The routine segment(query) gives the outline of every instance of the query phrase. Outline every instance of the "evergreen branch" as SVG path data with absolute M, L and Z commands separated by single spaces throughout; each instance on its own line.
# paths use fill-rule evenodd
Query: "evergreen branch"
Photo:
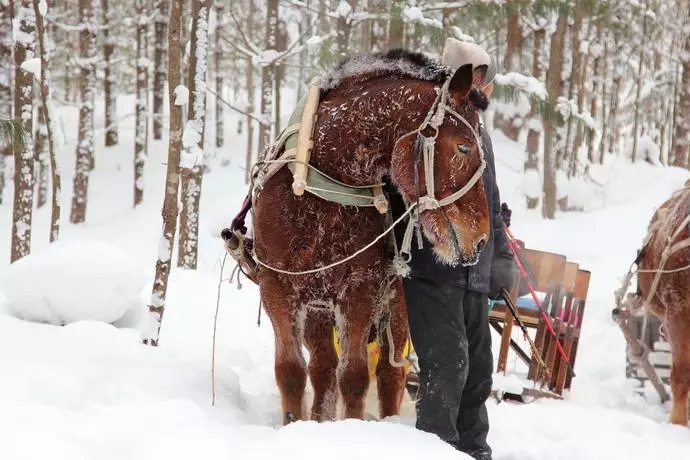
M 23 152 L 26 148 L 27 142 L 26 136 L 20 119 L 0 119 L 0 145 L 6 145 L 13 149 L 18 150 Z

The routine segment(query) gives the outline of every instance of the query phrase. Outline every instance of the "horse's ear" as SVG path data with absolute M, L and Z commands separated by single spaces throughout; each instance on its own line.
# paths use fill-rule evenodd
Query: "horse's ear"
M 465 64 L 457 69 L 452 76 L 448 87 L 449 91 L 449 95 L 455 105 L 460 104 L 461 100 L 466 97 L 472 87 L 473 81 L 473 77 L 472 64 Z
M 488 71 L 488 65 L 483 64 L 476 67 L 473 71 L 473 86 L 480 88 L 485 78 Z

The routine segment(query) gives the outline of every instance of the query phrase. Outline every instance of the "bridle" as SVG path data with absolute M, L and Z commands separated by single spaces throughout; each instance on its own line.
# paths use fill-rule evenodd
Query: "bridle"
M 466 194 L 481 178 L 486 167 L 482 141 L 477 131 L 464 117 L 448 106 L 450 77 L 443 84 L 425 118 L 418 128 L 402 135 L 396 142 L 396 146 L 402 140 L 412 135 L 416 135 L 412 152 L 414 165 L 415 185 L 417 194 L 415 202 L 410 204 L 404 199 L 407 210 L 411 215 L 408 221 L 399 253 L 405 262 L 409 262 L 411 258 L 410 250 L 413 231 L 416 231 L 418 250 L 423 248 L 419 216 L 422 211 L 434 209 L 440 209 L 456 201 Z M 480 158 L 480 165 L 467 183 L 447 197 L 440 199 L 436 198 L 434 184 L 434 160 L 436 152 L 436 143 L 441 125 L 447 113 L 468 127 L 474 137 L 478 147 Z M 425 196 L 420 196 L 419 181 L 419 166 L 420 158 L 423 162 L 427 192 Z M 458 255 L 460 252 L 459 243 L 453 231 L 453 242 Z M 443 214 L 451 229 L 450 222 L 444 212 Z M 431 135 L 424 134 L 429 129 L 433 130 Z

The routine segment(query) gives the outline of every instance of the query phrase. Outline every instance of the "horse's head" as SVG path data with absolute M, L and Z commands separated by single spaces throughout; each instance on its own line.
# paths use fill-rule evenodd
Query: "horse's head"
M 473 70 L 472 65 L 468 64 L 457 69 L 445 82 L 437 99 L 419 130 L 401 137 L 396 144 L 393 154 L 391 176 L 409 205 L 419 202 L 419 218 L 423 233 L 433 245 L 435 253 L 440 261 L 449 265 L 470 265 L 475 263 L 490 234 L 487 197 L 483 185 L 482 175 L 485 165 L 479 130 L 479 110 L 485 110 L 489 104 L 486 96 L 474 87 L 474 83 L 486 74 L 487 66 L 480 66 Z M 437 86 L 428 91 L 436 91 Z

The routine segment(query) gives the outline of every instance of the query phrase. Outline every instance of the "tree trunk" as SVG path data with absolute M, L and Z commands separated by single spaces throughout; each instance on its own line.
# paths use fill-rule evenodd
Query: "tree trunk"
M 544 132 L 544 177 L 543 181 L 544 199 L 542 211 L 543 217 L 552 220 L 555 216 L 557 196 L 556 179 L 557 161 L 556 152 L 556 131 L 560 124 L 557 119 L 555 120 L 550 117 L 545 117 L 543 122 Z M 563 53 L 567 21 L 567 15 L 558 15 L 556 29 L 551 38 L 551 44 L 549 54 L 549 65 L 546 77 L 547 90 L 551 106 L 555 106 L 558 98 L 561 94 L 562 82 L 562 74 L 564 63 Z
M 7 4 L 3 1 L 0 1 L 0 117 L 7 119 L 12 119 L 12 71 L 13 67 L 12 56 L 12 3 Z M 0 145 L 0 204 L 3 204 L 3 194 L 5 186 L 5 171 L 6 157 L 12 156 L 13 152 L 9 144 L 4 145 Z
M 166 184 L 162 214 L 163 224 L 155 270 L 155 276 L 149 310 L 157 326 L 154 335 L 143 342 L 157 347 L 164 310 L 177 224 L 180 175 L 180 163 L 182 140 L 182 106 L 186 101 L 176 101 L 176 89 L 181 83 L 181 53 L 180 34 L 182 19 L 182 13 L 184 0 L 172 0 L 169 15 L 168 44 L 168 73 L 169 125 L 169 146 L 166 176 Z
M 539 164 L 539 148 L 542 128 L 538 120 L 538 106 L 536 102 L 532 101 L 528 125 L 527 144 L 526 148 L 527 152 L 527 158 L 524 165 L 525 175 L 531 170 L 538 170 Z M 532 76 L 538 80 L 541 80 L 544 70 L 544 43 L 546 35 L 546 31 L 543 27 L 534 31 L 532 71 Z M 526 204 L 528 209 L 535 209 L 539 202 L 539 196 L 535 197 L 526 196 Z
M 260 110 L 261 114 L 260 118 L 267 124 L 261 124 L 259 128 L 259 143 L 258 148 L 260 152 L 270 144 L 271 132 L 271 121 L 273 118 L 273 110 L 272 97 L 275 72 L 275 66 L 272 64 L 262 66 Z M 278 7 L 278 0 L 268 0 L 266 10 L 265 50 L 275 50 L 277 33 Z
M 166 76 L 166 48 L 165 43 L 168 24 L 168 15 L 169 1 L 159 1 L 154 28 L 154 64 L 153 87 L 153 127 L 153 140 L 159 140 L 162 138 L 164 89 Z
M 690 141 L 689 137 L 690 133 L 690 34 L 685 39 L 682 66 L 682 75 L 680 88 L 680 99 L 672 149 L 674 158 L 673 161 L 674 166 L 688 168 L 688 161 Z
M 388 45 L 388 49 L 399 48 L 403 47 L 404 33 L 404 26 L 405 26 L 402 15 L 405 4 L 405 0 L 393 0 L 392 2 L 390 16 L 391 16 L 389 28 Z
M 505 55 L 503 62 L 503 68 L 508 72 L 520 72 L 521 68 L 521 59 L 523 43 L 523 33 L 521 21 L 520 11 L 516 11 L 509 16 L 507 23 L 507 31 Z M 512 110 L 513 114 L 508 118 L 497 109 L 494 123 L 510 140 L 518 141 L 523 123 L 520 115 L 516 110 Z M 516 0 L 510 0 L 513 5 L 518 6 Z M 521 94 L 520 99 L 525 98 Z
M 50 169 L 52 173 L 52 192 L 51 223 L 49 241 L 53 242 L 57 240 L 59 236 L 61 207 L 61 176 L 57 160 L 54 133 L 55 129 L 50 86 L 51 79 L 50 78 L 49 55 L 46 44 L 46 33 L 44 17 L 41 12 L 41 0 L 34 0 L 34 9 L 36 20 L 37 39 L 41 62 L 40 95 L 42 105 L 46 132 L 46 146 L 47 152 L 50 162 Z M 43 14 L 48 13 L 45 10 Z
M 46 120 L 45 107 L 43 101 L 39 99 L 37 114 L 35 134 L 35 158 L 38 165 L 38 170 L 37 179 L 38 183 L 37 192 L 37 208 L 41 208 L 47 203 L 48 189 L 49 159 L 47 148 Z M 37 54 L 40 55 L 40 51 L 37 49 Z
M 188 120 L 185 127 L 183 139 L 183 145 L 187 159 L 181 173 L 182 179 L 182 209 L 180 217 L 180 234 L 177 266 L 189 269 L 196 269 L 198 256 L 198 229 L 204 158 L 203 152 L 206 112 L 206 89 L 208 22 L 211 0 L 194 0 L 193 5 L 188 85 L 190 95 Z
M 81 95 L 78 128 L 78 135 L 75 171 L 73 183 L 73 194 L 71 206 L 70 222 L 76 224 L 85 222 L 86 218 L 87 196 L 90 171 L 94 155 L 93 124 L 93 91 L 95 80 L 93 65 L 95 38 L 92 28 L 96 20 L 94 16 L 94 0 L 79 0 L 79 19 L 80 23 L 79 40 L 80 69 L 81 77 L 80 85 Z
M 223 33 L 222 21 L 224 20 L 224 3 L 218 2 L 215 7 L 216 24 L 215 35 L 214 63 L 215 75 L 215 91 L 217 95 L 215 106 L 216 141 L 215 142 L 216 148 L 221 148 L 224 143 L 224 107 L 219 98 L 223 96 L 223 88 L 224 84 L 223 79 L 222 65 L 223 59 L 222 37 Z
M 33 86 L 33 75 L 29 72 L 23 70 L 21 66 L 23 62 L 34 57 L 35 53 L 35 17 L 31 0 L 21 0 L 17 13 L 14 19 L 14 25 L 19 30 L 14 29 L 15 90 L 14 95 L 14 116 L 22 120 L 22 126 L 25 134 L 30 136 L 32 132 Z M 10 262 L 12 263 L 30 254 L 31 242 L 32 218 L 33 205 L 34 167 L 35 158 L 32 142 L 27 142 L 24 152 L 15 147 L 14 156 L 15 160 L 14 181 L 13 225 Z M 16 37 L 23 37 L 17 41 Z
M 598 106 L 599 98 L 604 99 L 603 95 L 600 91 L 604 89 L 604 85 L 599 82 L 602 77 L 601 67 L 602 67 L 602 50 L 599 46 L 596 50 L 596 54 L 593 60 L 592 69 L 592 89 L 590 95 L 590 106 L 589 110 L 592 117 L 596 120 L 598 116 Z M 595 149 L 596 149 L 595 136 L 589 136 L 588 147 L 588 159 L 590 163 L 596 162 Z M 601 19 L 597 21 L 596 30 L 596 38 L 593 45 L 601 45 L 604 39 L 603 30 L 603 22 Z M 605 59 L 603 62 L 605 64 Z
M 247 140 L 247 148 L 245 162 L 245 184 L 249 184 L 250 179 L 253 151 L 254 121 L 251 116 L 254 112 L 255 98 L 254 75 L 254 69 L 252 59 L 247 59 L 245 76 L 246 80 L 247 102 L 246 112 Z M 246 31 L 253 31 L 255 9 L 253 0 L 249 4 L 246 22 Z M 262 132 L 260 127 L 260 133 Z
M 134 160 L 133 207 L 137 206 L 143 201 L 145 167 L 147 152 L 148 114 L 148 64 L 145 40 L 148 27 L 148 0 L 136 0 L 135 7 L 137 19 L 136 38 L 136 83 L 135 128 Z
M 115 90 L 116 78 L 115 74 L 111 68 L 111 58 L 114 52 L 115 45 L 117 41 L 117 37 L 110 34 L 109 28 L 114 24 L 114 12 L 110 10 L 108 0 L 102 0 L 101 4 L 104 28 L 103 29 L 104 81 L 105 120 L 104 123 L 106 127 L 105 134 L 105 146 L 115 146 L 118 142 L 117 111 L 117 95 Z
M 638 69 L 636 77 L 636 86 L 635 107 L 633 129 L 633 144 L 631 157 L 631 161 L 635 163 L 637 156 L 638 138 L 640 135 L 639 131 L 640 117 L 640 102 L 642 86 L 644 82 L 642 78 L 644 67 L 646 45 L 641 42 L 638 60 Z M 647 37 L 647 12 L 649 5 L 649 0 L 646 0 L 644 4 L 642 33 L 640 37 Z

